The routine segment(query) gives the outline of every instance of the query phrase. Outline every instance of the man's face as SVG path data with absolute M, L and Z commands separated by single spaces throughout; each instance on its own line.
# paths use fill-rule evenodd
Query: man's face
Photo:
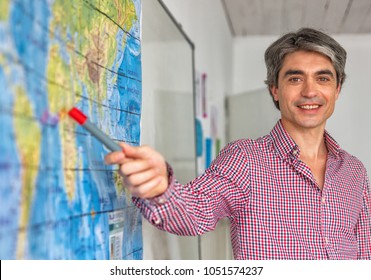
M 316 128 L 324 129 L 327 119 L 332 115 L 340 90 L 340 85 L 337 87 L 336 72 L 329 58 L 316 52 L 300 51 L 285 55 L 283 66 L 279 73 L 278 82 L 278 86 L 271 87 L 271 91 L 275 100 L 279 102 L 282 121 L 286 129 L 306 130 Z

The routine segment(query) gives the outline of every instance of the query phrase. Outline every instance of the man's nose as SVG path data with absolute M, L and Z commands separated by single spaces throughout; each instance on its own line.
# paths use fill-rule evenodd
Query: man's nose
M 301 91 L 302 96 L 304 96 L 310 98 L 316 96 L 318 93 L 318 88 L 316 82 L 312 79 L 307 79 L 303 82 L 302 93 Z

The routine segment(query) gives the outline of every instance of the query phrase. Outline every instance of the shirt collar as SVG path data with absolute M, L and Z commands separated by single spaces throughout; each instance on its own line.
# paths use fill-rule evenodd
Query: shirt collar
M 325 143 L 330 154 L 335 156 L 336 158 L 339 157 L 340 147 L 340 146 L 330 134 L 325 130 L 324 136 L 325 142 Z
M 290 156 L 295 156 L 293 157 L 298 158 L 300 154 L 300 150 L 298 146 L 285 129 L 282 124 L 280 119 L 273 128 L 270 134 L 275 148 L 281 158 L 286 158 Z M 329 133 L 325 129 L 324 135 L 325 143 L 330 154 L 338 158 L 339 154 L 340 146 Z

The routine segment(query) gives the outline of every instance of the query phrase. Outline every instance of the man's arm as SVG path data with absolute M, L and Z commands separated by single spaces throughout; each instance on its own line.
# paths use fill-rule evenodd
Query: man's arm
M 214 229 L 216 224 L 221 218 L 230 217 L 240 209 L 245 206 L 249 196 L 249 172 L 245 157 L 238 145 L 228 145 L 213 162 L 206 172 L 186 185 L 182 185 L 177 182 L 162 156 L 150 147 L 133 147 L 123 144 L 124 153 L 120 152 L 114 152 L 106 156 L 106 164 L 120 164 L 120 173 L 125 176 L 124 182 L 128 190 L 134 197 L 134 201 L 146 219 L 157 227 L 166 231 L 180 235 L 198 235 Z M 240 167 L 236 171 L 236 166 Z
M 371 260 L 371 206 L 370 187 L 370 183 L 366 173 L 365 177 L 363 200 L 363 207 L 361 212 L 360 217 L 356 226 L 355 233 L 357 237 L 358 243 L 358 252 L 357 259 L 364 259 Z

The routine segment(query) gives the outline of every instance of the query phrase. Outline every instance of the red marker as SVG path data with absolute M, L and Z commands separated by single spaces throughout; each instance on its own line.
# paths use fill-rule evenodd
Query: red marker
M 111 139 L 104 133 L 100 130 L 92 123 L 88 120 L 87 116 L 83 114 L 80 110 L 74 107 L 68 112 L 68 113 L 71 118 L 72 118 L 76 121 L 86 129 L 95 137 L 100 141 L 109 149 L 112 151 L 121 151 L 124 149 Z

